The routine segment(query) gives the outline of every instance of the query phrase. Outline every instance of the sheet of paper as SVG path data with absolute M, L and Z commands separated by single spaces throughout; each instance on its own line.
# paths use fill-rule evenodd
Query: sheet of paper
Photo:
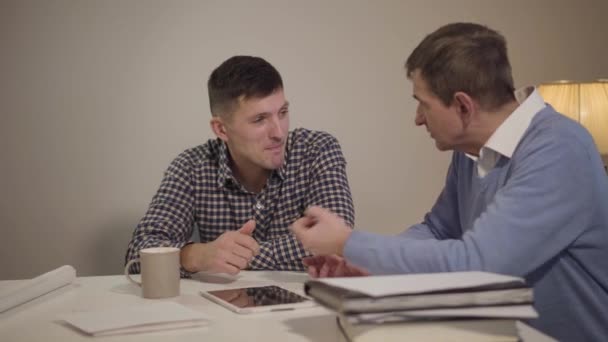
M 54 291 L 64 286 L 71 284 L 76 278 L 76 270 L 71 266 L 65 265 L 58 268 L 31 279 L 22 281 L 0 292 L 0 313 L 30 301 L 50 292 Z
M 71 313 L 63 315 L 59 318 L 88 334 L 97 336 L 127 333 L 145 332 L 199 326 L 203 326 L 208 324 L 208 317 L 204 314 L 174 302 L 161 302 L 157 303 L 145 304 L 140 305 L 101 311 Z
M 468 288 L 496 284 L 514 282 L 523 282 L 523 278 L 485 272 L 447 272 L 445 273 L 413 274 L 362 277 L 324 278 L 316 280 L 324 283 L 363 293 L 373 297 L 402 294 L 412 294 L 443 290 Z

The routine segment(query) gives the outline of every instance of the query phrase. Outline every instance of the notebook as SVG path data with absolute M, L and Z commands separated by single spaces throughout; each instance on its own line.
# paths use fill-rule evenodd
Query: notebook
M 305 293 L 323 305 L 339 313 L 367 313 L 393 311 L 444 308 L 456 308 L 486 306 L 531 304 L 533 300 L 533 290 L 525 284 L 524 280 L 520 278 L 483 272 L 454 272 L 450 273 L 416 274 L 345 278 L 332 278 L 312 280 L 305 283 Z

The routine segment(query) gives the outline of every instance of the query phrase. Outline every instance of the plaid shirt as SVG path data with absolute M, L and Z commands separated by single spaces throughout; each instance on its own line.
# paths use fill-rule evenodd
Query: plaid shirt
M 350 226 L 354 227 L 354 209 L 345 169 L 346 163 L 337 140 L 329 134 L 300 128 L 289 133 L 283 167 L 272 172 L 262 193 L 253 193 L 246 190 L 234 177 L 230 168 L 227 148 L 221 140 L 216 139 L 183 152 L 170 164 L 146 214 L 136 228 L 126 254 L 126 261 L 137 258 L 140 249 L 152 247 L 169 246 L 181 248 L 190 241 L 194 227 L 198 229 L 201 242 L 212 242 L 226 231 L 237 230 L 249 219 L 254 218 L 257 225 L 252 236 L 260 245 L 260 254 L 253 258 L 248 269 L 261 270 L 288 270 L 301 271 L 306 269 L 300 260 L 309 254 L 288 230 L 288 226 L 301 216 L 308 206 L 317 205 L 331 210 L 341 216 Z M 139 266 L 136 262 L 131 268 L 132 272 L 139 273 Z M 191 275 L 182 268 L 182 277 Z

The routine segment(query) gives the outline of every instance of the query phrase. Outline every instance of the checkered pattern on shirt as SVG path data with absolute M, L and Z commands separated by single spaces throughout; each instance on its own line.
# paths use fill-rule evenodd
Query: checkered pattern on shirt
M 317 205 L 331 210 L 344 218 L 350 226 L 354 226 L 354 210 L 345 169 L 346 163 L 337 140 L 327 133 L 299 128 L 289 133 L 286 149 L 286 157 L 283 166 L 272 173 L 263 191 L 258 194 L 247 191 L 234 178 L 228 163 L 228 153 L 225 144 L 218 138 L 181 153 L 168 167 L 158 191 L 154 196 L 147 212 L 136 228 L 126 254 L 126 261 L 137 258 L 141 248 L 171 246 L 181 248 L 189 242 L 193 229 L 197 227 L 202 243 L 213 241 L 226 231 L 237 230 L 249 219 L 254 218 L 257 224 L 252 237 L 260 244 L 260 253 L 249 263 L 249 269 L 260 270 L 305 270 L 301 259 L 307 255 L 302 246 L 288 230 L 288 226 L 301 216 L 308 206 Z M 139 264 L 130 267 L 133 273 L 139 273 Z M 189 276 L 188 272 L 182 269 L 182 276 Z

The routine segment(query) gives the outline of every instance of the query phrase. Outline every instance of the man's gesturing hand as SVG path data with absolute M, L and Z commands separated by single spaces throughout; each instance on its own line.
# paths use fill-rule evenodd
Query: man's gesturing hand
M 327 255 L 334 254 L 341 255 L 345 244 L 352 231 L 343 219 L 328 210 L 314 206 L 306 209 L 305 216 L 295 221 L 290 228 L 307 251 L 315 255 Z
M 259 253 L 259 245 L 251 236 L 255 228 L 255 220 L 249 220 L 239 230 L 225 232 L 212 242 L 191 244 L 183 247 L 180 255 L 182 266 L 187 270 L 191 272 L 205 271 L 209 272 L 220 273 L 237 274 L 241 270 L 246 268 L 253 257 Z

